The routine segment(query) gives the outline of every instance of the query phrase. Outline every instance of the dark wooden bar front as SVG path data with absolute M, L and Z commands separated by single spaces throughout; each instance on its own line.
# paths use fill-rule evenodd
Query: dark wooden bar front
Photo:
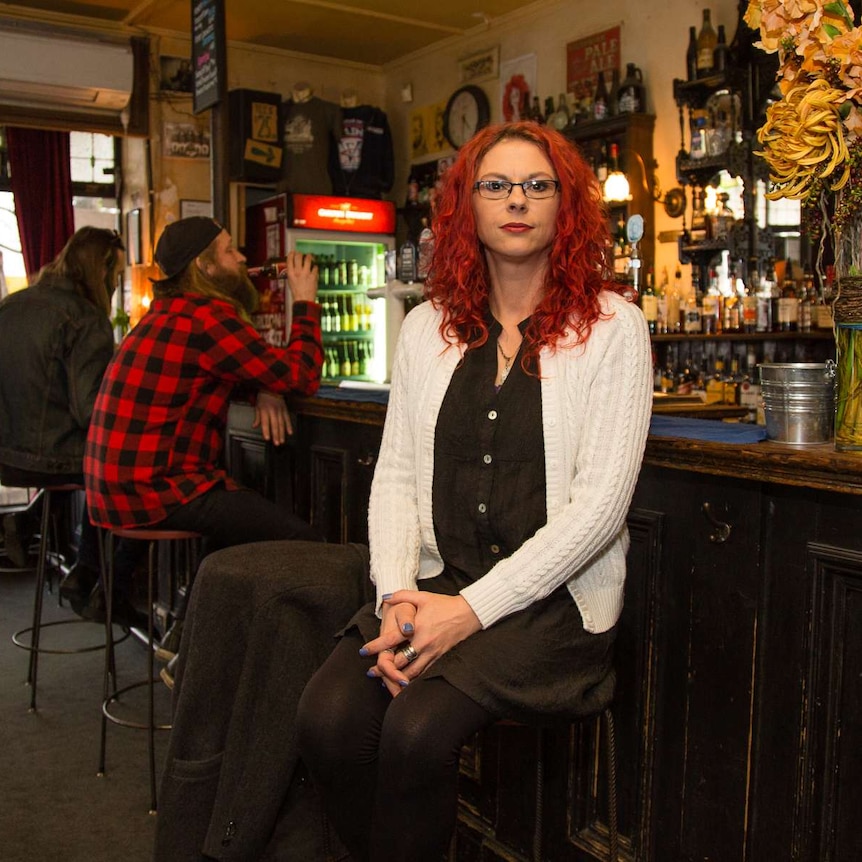
M 742 446 L 651 436 L 629 518 L 631 541 L 626 598 L 617 645 L 618 688 L 615 704 L 623 857 L 628 860 L 739 862 L 855 862 L 862 857 L 862 831 L 858 827 L 862 769 L 862 457 L 836 453 L 830 444 L 799 449 L 767 442 Z M 537 744 L 545 747 L 544 859 L 558 862 L 606 858 L 605 762 L 594 725 L 559 729 L 494 727 L 463 750 L 457 854 L 459 862 L 531 859 Z M 229 453 L 231 472 L 318 525 L 331 541 L 367 541 L 367 501 L 385 413 L 383 405 L 314 398 L 295 401 L 296 433 L 291 443 L 275 452 L 251 428 L 251 409 L 237 407 L 232 414 Z

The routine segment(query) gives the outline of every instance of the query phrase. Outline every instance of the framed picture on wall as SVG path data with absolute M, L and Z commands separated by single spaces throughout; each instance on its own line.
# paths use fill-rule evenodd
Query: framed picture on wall
M 192 94 L 194 78 L 191 59 L 168 56 L 159 57 L 160 65 L 160 73 L 159 86 L 161 91 Z
M 165 122 L 163 126 L 163 156 L 167 158 L 200 159 L 209 159 L 211 149 L 210 130 L 202 124 Z
M 459 59 L 458 63 L 460 74 L 461 83 L 476 82 L 496 78 L 499 73 L 499 58 L 500 50 L 499 46 L 494 46 L 483 51 L 475 53 L 463 58 Z
M 185 218 L 195 216 L 207 216 L 211 218 L 213 214 L 213 210 L 211 201 L 187 199 L 180 199 L 180 218 Z
M 126 251 L 127 265 L 132 266 L 143 264 L 143 256 L 141 226 L 142 211 L 139 207 L 130 211 L 126 215 Z

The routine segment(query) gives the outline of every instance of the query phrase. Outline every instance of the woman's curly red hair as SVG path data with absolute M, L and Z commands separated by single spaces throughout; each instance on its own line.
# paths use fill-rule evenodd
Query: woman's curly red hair
M 577 148 L 556 131 L 529 121 L 489 126 L 477 133 L 461 150 L 455 163 L 445 173 L 436 202 L 433 220 L 435 250 L 424 294 L 444 312 L 441 335 L 475 347 L 484 343 L 488 336 L 486 321 L 490 283 L 483 245 L 478 238 L 472 203 L 479 165 L 489 149 L 506 140 L 525 140 L 538 146 L 551 163 L 560 184 L 556 236 L 549 252 L 543 298 L 533 314 L 525 336 L 527 343 L 522 359 L 538 354 L 541 345 L 553 346 L 570 330 L 580 343 L 588 338 L 591 326 L 600 317 L 599 294 L 603 288 L 614 289 L 607 270 L 606 249 L 610 238 L 598 181 Z

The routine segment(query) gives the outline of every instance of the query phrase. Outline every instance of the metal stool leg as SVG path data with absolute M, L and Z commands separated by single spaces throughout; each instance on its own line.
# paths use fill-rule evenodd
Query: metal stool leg
M 608 801 L 608 814 L 609 846 L 608 859 L 612 862 L 618 862 L 618 828 L 617 805 L 617 765 L 614 718 L 610 708 L 606 708 L 603 713 L 603 721 L 607 739 Z
M 148 584 L 147 597 L 148 619 L 148 641 L 147 645 L 148 659 L 148 724 L 147 728 L 151 799 L 150 813 L 155 814 L 157 810 L 155 748 L 155 726 L 154 685 L 155 681 L 154 654 L 155 647 L 154 642 L 153 610 L 154 602 L 154 558 L 157 546 L 156 541 L 150 541 L 148 552 Z
M 37 709 L 36 700 L 37 690 L 38 662 L 43 604 L 43 595 L 45 583 L 49 540 L 50 516 L 52 501 L 52 493 L 47 488 L 44 492 L 41 526 L 39 557 L 37 564 L 36 592 L 35 596 L 31 637 L 31 644 L 27 682 L 31 689 L 29 711 L 34 713 Z

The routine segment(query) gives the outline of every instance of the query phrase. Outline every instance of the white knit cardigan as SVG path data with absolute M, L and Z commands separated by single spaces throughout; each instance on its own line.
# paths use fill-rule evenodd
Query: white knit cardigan
M 547 523 L 509 557 L 497 563 L 488 573 L 461 591 L 485 628 L 544 597 L 565 582 L 580 611 L 586 630 L 597 634 L 612 628 L 621 613 L 628 537 L 625 519 L 639 472 L 649 424 L 652 399 L 652 363 L 648 331 L 640 309 L 608 291 L 601 296 L 602 317 L 594 325 L 586 345 L 563 344 L 555 351 L 543 349 L 540 358 L 547 497 Z M 447 345 L 439 334 L 440 314 L 429 301 L 413 309 L 404 321 L 395 353 L 388 410 L 369 505 L 371 573 L 379 597 L 400 589 L 415 589 L 417 579 L 435 576 L 442 568 L 432 520 L 432 486 L 435 431 L 439 409 L 464 346 Z

